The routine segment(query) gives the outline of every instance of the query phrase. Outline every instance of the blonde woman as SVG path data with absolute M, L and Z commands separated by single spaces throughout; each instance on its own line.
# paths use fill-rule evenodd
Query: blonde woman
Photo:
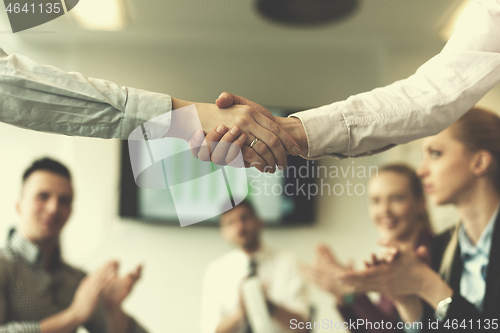
M 426 202 L 422 183 L 413 169 L 403 164 L 389 164 L 379 168 L 379 174 L 370 180 L 368 188 L 369 204 L 369 213 L 382 242 L 396 244 L 401 247 L 415 249 L 421 246 L 428 246 L 432 236 L 432 230 L 426 207 Z M 338 278 L 339 274 L 350 268 L 339 263 L 328 248 L 324 245 L 319 245 L 316 250 L 316 262 L 305 271 L 310 281 L 320 288 L 332 294 L 336 300 L 337 308 L 346 321 L 356 321 L 362 319 L 372 322 L 391 322 L 395 328 L 398 320 L 397 308 L 399 307 L 398 300 L 390 299 L 383 295 L 375 305 L 365 294 L 358 292 L 351 286 L 342 283 Z M 381 332 L 394 332 L 398 330 L 369 327 L 365 330 L 370 333 Z

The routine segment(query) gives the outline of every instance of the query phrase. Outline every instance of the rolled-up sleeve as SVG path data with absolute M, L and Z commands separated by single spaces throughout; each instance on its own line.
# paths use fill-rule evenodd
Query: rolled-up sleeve
M 132 130 L 151 119 L 171 111 L 172 105 L 170 95 L 145 91 L 128 87 L 120 87 L 112 82 L 87 77 L 79 73 L 73 72 L 65 72 L 55 67 L 38 64 L 26 57 L 14 54 L 8 55 L 0 48 L 0 121 L 24 128 L 40 131 L 90 137 L 127 139 Z M 151 138 L 162 138 L 170 126 L 169 117 L 159 117 L 165 122 L 156 127 L 158 133 L 151 133 Z
M 309 150 L 307 158 L 314 159 L 326 156 L 353 157 L 368 155 L 385 150 L 395 145 L 405 143 L 418 138 L 436 134 L 449 126 L 473 106 L 491 89 L 500 81 L 500 0 L 473 0 L 450 40 L 440 53 L 420 67 L 414 75 L 385 87 L 352 96 L 346 100 L 321 107 L 296 113 L 291 115 L 301 120 L 307 136 Z

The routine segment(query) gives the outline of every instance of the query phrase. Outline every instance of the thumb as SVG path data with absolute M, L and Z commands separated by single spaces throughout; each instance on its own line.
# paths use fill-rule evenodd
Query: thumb
M 216 101 L 215 104 L 216 102 L 217 107 L 222 108 L 227 108 L 233 105 L 236 101 L 236 96 L 232 94 L 227 92 L 222 92 Z

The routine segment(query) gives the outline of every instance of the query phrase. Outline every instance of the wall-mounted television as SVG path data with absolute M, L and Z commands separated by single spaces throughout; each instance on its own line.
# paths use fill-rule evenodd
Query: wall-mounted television
M 309 189 L 317 182 L 314 174 L 315 162 L 288 155 L 288 169 L 273 174 L 263 173 L 254 168 L 240 169 L 227 166 L 221 167 L 209 162 L 202 162 L 190 156 L 188 145 L 185 141 L 167 137 L 161 145 L 171 150 L 169 164 L 163 164 L 163 168 L 170 168 L 164 174 L 166 183 L 171 176 L 180 179 L 193 178 L 192 182 L 186 182 L 179 186 L 162 189 L 143 188 L 136 185 L 131 165 L 128 141 L 123 141 L 121 147 L 121 169 L 120 214 L 121 218 L 130 218 L 141 222 L 171 225 L 180 225 L 180 213 L 183 219 L 203 220 L 193 225 L 214 226 L 218 224 L 218 214 L 213 212 L 227 210 L 228 196 L 233 206 L 245 196 L 254 205 L 257 212 L 268 226 L 287 226 L 312 224 L 315 219 L 315 194 Z M 222 172 L 224 177 L 217 176 L 217 172 Z M 208 172 L 203 172 L 203 168 L 208 168 Z M 148 154 L 142 154 L 146 159 Z M 247 177 L 242 176 L 242 170 Z

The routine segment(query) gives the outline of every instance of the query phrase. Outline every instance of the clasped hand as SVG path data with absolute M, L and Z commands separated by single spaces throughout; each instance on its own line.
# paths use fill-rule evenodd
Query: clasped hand
M 287 162 L 286 154 L 296 155 L 307 154 L 307 142 L 301 122 L 297 119 L 275 117 L 265 108 L 244 98 L 227 93 L 223 93 L 216 102 L 216 110 L 211 104 L 197 104 L 197 109 L 203 129 L 195 132 L 189 141 L 190 148 L 194 156 L 204 161 L 211 161 L 220 165 L 229 165 L 239 167 L 256 167 L 259 171 L 272 173 L 276 172 L 276 166 L 281 169 L 286 168 Z M 238 165 L 235 158 L 241 153 L 244 160 L 244 165 Z M 207 133 L 206 138 L 203 132 Z

